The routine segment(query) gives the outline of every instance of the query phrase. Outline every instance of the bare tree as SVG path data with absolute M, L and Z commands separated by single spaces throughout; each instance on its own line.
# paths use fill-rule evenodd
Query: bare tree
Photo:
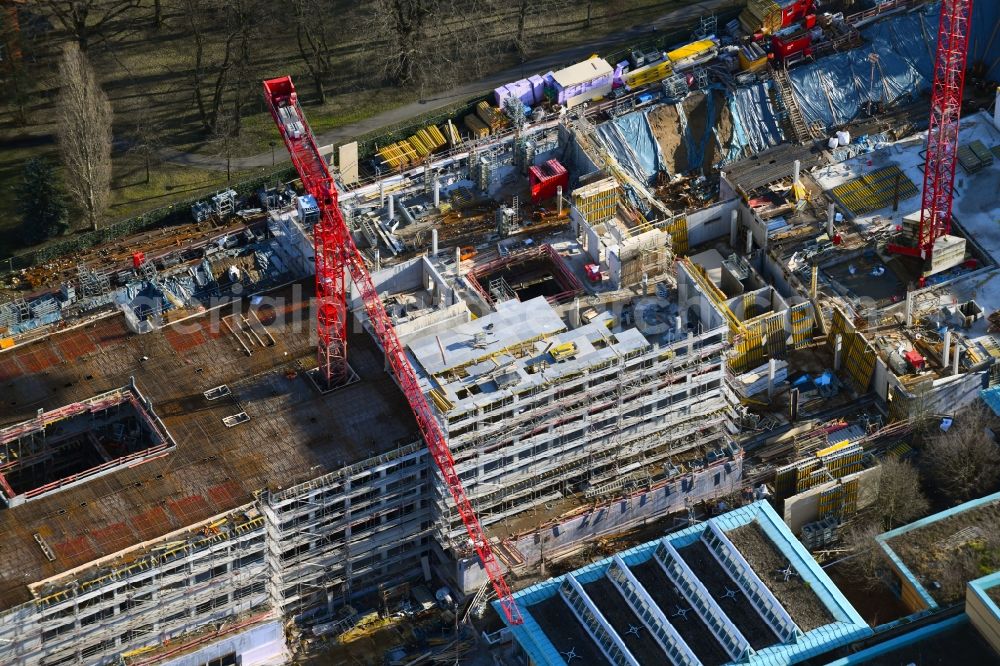
M 420 65 L 429 59 L 434 43 L 431 27 L 434 22 L 433 17 L 442 10 L 442 0 L 372 0 L 369 5 L 370 18 L 366 26 L 369 37 L 385 39 L 386 43 L 381 51 L 377 51 L 384 73 L 388 79 L 403 86 L 416 82 Z
M 921 490 L 919 473 L 915 466 L 906 461 L 895 458 L 886 458 L 880 463 L 874 509 L 879 513 L 882 528 L 890 529 L 924 515 L 929 511 L 929 502 Z
M 183 0 L 182 7 L 185 24 L 191 40 L 189 51 L 192 59 L 191 75 L 194 100 L 200 121 L 206 134 L 213 136 L 217 134 L 217 125 L 226 105 L 232 107 L 230 131 L 238 134 L 241 129 L 242 111 L 248 100 L 260 96 L 252 80 L 253 46 L 256 37 L 267 23 L 266 4 L 263 0 Z
M 929 436 L 921 457 L 927 476 L 936 489 L 951 500 L 962 501 L 981 495 L 995 488 L 1000 480 L 1000 447 L 989 427 L 992 420 L 992 412 L 983 404 L 978 402 L 957 413 L 948 431 L 934 436 Z
M 882 583 L 883 576 L 887 569 L 887 561 L 876 539 L 883 531 L 878 521 L 870 521 L 856 520 L 844 530 L 844 542 L 851 554 L 844 561 L 843 569 L 850 578 L 867 589 L 877 589 Z
M 213 149 L 214 154 L 226 160 L 227 183 L 231 183 L 232 177 L 232 160 L 248 147 L 248 140 L 235 129 L 237 121 L 234 110 L 227 110 L 220 114 L 215 131 L 210 140 L 210 145 Z
M 295 18 L 297 43 L 300 55 L 314 83 L 318 102 L 322 104 L 326 102 L 325 80 L 329 77 L 332 69 L 327 34 L 327 26 L 326 17 L 329 11 L 320 0 L 291 0 Z
M 64 46 L 59 72 L 61 84 L 58 101 L 58 135 L 60 150 L 67 173 L 65 180 L 70 194 L 90 228 L 96 229 L 108 206 L 112 169 L 111 157 L 112 139 L 112 108 L 106 95 L 100 87 L 86 56 L 74 42 Z
M 76 41 L 80 50 L 86 52 L 97 37 L 106 37 L 130 28 L 130 13 L 139 6 L 141 0 L 41 0 L 40 4 L 46 8 L 56 20 Z
M 142 160 L 145 172 L 145 183 L 149 185 L 151 167 L 157 158 L 159 149 L 163 144 L 162 137 L 164 129 L 164 123 L 158 118 L 154 112 L 153 106 L 146 97 L 140 97 L 129 110 L 131 125 L 128 132 L 129 146 L 129 152 Z
M 496 48 L 496 32 L 489 24 L 489 20 L 496 12 L 491 0 L 469 0 L 458 5 L 448 0 L 372 0 L 368 3 L 367 16 L 360 27 L 364 35 L 378 47 L 373 48 L 375 60 L 388 80 L 399 85 L 418 86 L 423 90 L 450 77 L 455 68 L 461 68 L 464 74 L 478 76 L 489 63 Z
M 573 0 L 518 0 L 516 7 L 517 16 L 516 27 L 512 42 L 513 47 L 522 58 L 529 52 L 531 45 L 530 29 L 528 25 L 528 21 L 542 17 L 549 17 L 554 16 L 574 5 Z

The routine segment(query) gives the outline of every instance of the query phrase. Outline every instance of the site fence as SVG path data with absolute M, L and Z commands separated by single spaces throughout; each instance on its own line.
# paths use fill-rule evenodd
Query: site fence
M 146 212 L 134 217 L 120 220 L 94 230 L 71 235 L 39 248 L 10 258 L 5 269 L 12 270 L 26 268 L 55 259 L 62 256 L 80 252 L 100 244 L 113 241 L 126 236 L 159 227 L 163 227 L 191 221 L 191 206 L 197 202 L 205 199 L 207 195 L 177 202 Z M 263 186 L 280 182 L 286 182 L 297 178 L 293 168 L 285 167 L 255 178 L 229 185 L 228 189 L 234 189 L 240 197 L 251 194 Z

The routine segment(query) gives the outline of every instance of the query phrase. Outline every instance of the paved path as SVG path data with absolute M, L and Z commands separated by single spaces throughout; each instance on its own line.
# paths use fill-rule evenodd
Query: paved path
M 350 124 L 343 125 L 317 136 L 317 144 L 321 146 L 364 135 L 374 130 L 398 124 L 414 117 L 494 89 L 506 83 L 537 72 L 545 72 L 585 58 L 597 51 L 626 42 L 650 36 L 654 32 L 662 29 L 673 30 L 678 26 L 696 20 L 699 16 L 740 4 L 737 0 L 703 0 L 697 4 L 675 9 L 644 25 L 631 27 L 605 36 L 592 42 L 552 53 L 526 62 L 522 65 L 498 72 L 484 79 L 465 84 L 426 100 L 406 104 Z M 164 147 L 159 152 L 162 159 L 175 164 L 218 170 L 226 170 L 225 157 L 184 152 Z M 232 159 L 232 169 L 240 170 L 272 166 L 272 153 L 268 151 L 252 156 Z M 284 156 L 284 150 L 280 145 L 277 149 Z

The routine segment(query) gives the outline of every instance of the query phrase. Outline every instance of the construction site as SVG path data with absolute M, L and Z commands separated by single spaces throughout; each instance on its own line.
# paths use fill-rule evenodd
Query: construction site
M 967 631 L 997 660 L 990 532 L 1000 528 L 989 497 L 878 536 L 897 617 L 873 619 L 826 563 L 842 560 L 845 534 L 878 503 L 882 465 L 919 460 L 924 436 L 980 405 L 1000 417 L 1000 6 L 968 0 L 750 0 L 730 22 L 706 15 L 688 40 L 654 49 L 637 46 L 620 63 L 594 57 L 496 88 L 467 112 L 359 156 L 357 143 L 319 149 L 291 77 L 264 80 L 263 97 L 299 177 L 242 198 L 229 189 L 194 207 L 190 224 L 160 228 L 4 276 L 0 318 L 0 562 L 0 663 L 34 665 L 507 664 L 853 664 L 944 632 Z M 922 556 L 913 534 L 931 534 L 945 551 L 985 542 L 976 578 L 938 585 L 948 561 Z

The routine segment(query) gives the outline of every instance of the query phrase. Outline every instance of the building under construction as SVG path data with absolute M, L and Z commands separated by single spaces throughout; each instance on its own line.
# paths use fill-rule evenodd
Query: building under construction
M 647 545 L 539 593 L 502 594 L 544 580 L 552 563 L 585 564 L 737 504 L 770 498 L 787 525 L 757 504 L 775 544 L 797 535 L 811 549 L 836 541 L 838 528 L 868 503 L 881 459 L 911 454 L 906 442 L 917 408 L 948 414 L 1000 381 L 997 290 L 1000 256 L 983 193 L 998 189 L 1000 120 L 981 113 L 963 119 L 959 134 L 962 162 L 949 232 L 928 240 L 918 201 L 924 139 L 912 122 L 927 113 L 915 71 L 929 70 L 939 3 L 886 1 L 817 20 L 809 1 L 755 1 L 726 27 L 706 18 L 689 41 L 610 63 L 596 59 L 500 87 L 472 113 L 384 147 L 359 176 L 355 146 L 342 148 L 335 198 L 289 79 L 281 103 L 268 96 L 307 193 L 266 189 L 243 218 L 231 191 L 198 208 L 193 228 L 122 239 L 113 247 L 22 274 L 33 296 L 0 304 L 0 528 L 0 663 L 25 664 L 285 664 L 302 646 L 362 633 L 374 611 L 386 622 L 434 606 L 408 587 L 434 589 L 453 623 L 476 617 L 500 660 L 512 643 L 490 608 L 505 616 L 524 652 L 560 664 L 558 649 L 533 650 L 509 604 L 562 598 L 568 615 L 581 585 L 618 585 L 674 547 Z M 789 635 L 754 650 L 725 643 L 725 620 L 704 649 L 711 663 L 761 654 L 806 655 Z M 608 627 L 574 615 L 589 651 L 609 661 Z M 712 520 L 674 539 L 721 544 L 741 558 Z M 871 82 L 837 88 L 826 79 L 857 70 L 870 64 Z M 798 546 L 777 545 L 804 571 L 815 569 Z M 931 262 L 895 250 L 932 244 Z M 667 638 L 675 635 L 661 607 L 656 622 Z M 725 617 L 760 623 L 749 607 Z

